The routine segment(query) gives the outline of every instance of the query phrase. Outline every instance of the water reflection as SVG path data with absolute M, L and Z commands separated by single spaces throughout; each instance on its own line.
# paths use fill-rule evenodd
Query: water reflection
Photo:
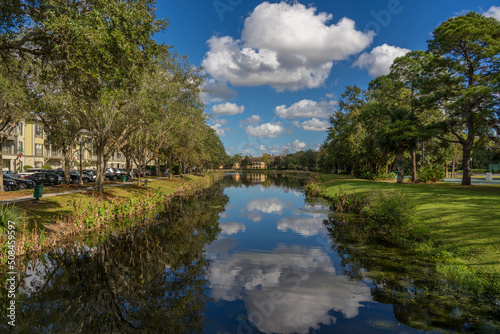
M 232 301 L 243 300 L 248 316 L 248 320 L 262 332 L 267 333 L 308 333 L 310 328 L 317 328 L 319 323 L 328 324 L 335 323 L 336 319 L 328 312 L 332 309 L 343 314 L 347 319 L 356 317 L 363 302 L 372 300 L 370 288 L 361 282 L 349 281 L 344 275 L 336 275 L 335 269 L 328 254 L 320 248 L 280 245 L 271 252 L 236 252 L 229 254 L 230 250 L 223 247 L 234 247 L 236 242 L 220 239 L 206 249 L 209 255 L 214 260 L 208 277 L 212 291 L 212 297 L 216 300 Z M 220 241 L 225 246 L 219 245 Z
M 334 216 L 324 222 L 333 241 L 332 246 L 340 257 L 345 274 L 353 280 L 362 280 L 368 277 L 373 280 L 375 286 L 372 290 L 374 301 L 386 304 L 393 305 L 394 316 L 399 322 L 421 330 L 446 332 L 489 333 L 500 333 L 500 305 L 492 301 L 479 300 L 451 289 L 446 282 L 442 281 L 436 274 L 432 263 L 426 262 L 430 259 L 421 259 L 410 251 L 387 248 L 382 246 L 373 245 L 369 235 L 347 219 L 339 219 Z
M 208 283 L 205 277 L 209 267 L 205 252 L 206 245 L 213 241 L 221 230 L 218 225 L 219 214 L 223 211 L 228 199 L 219 187 L 193 201 L 179 201 L 161 215 L 151 224 L 109 236 L 100 244 L 90 247 L 83 244 L 49 253 L 42 260 L 32 261 L 23 285 L 19 290 L 17 324 L 13 332 L 58 333 L 83 332 L 88 333 L 124 333 L 142 331 L 148 332 L 185 333 L 201 332 L 206 322 L 205 317 L 206 304 L 211 298 L 205 293 Z

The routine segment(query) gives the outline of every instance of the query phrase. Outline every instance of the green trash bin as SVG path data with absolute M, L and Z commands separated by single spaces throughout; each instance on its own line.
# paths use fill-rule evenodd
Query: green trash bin
M 42 185 L 36 185 L 34 189 L 34 199 L 35 197 L 38 201 L 41 197 L 42 199 L 43 191 L 44 186 Z
M 122 175 L 122 182 L 126 182 L 127 180 L 127 176 L 126 175 Z

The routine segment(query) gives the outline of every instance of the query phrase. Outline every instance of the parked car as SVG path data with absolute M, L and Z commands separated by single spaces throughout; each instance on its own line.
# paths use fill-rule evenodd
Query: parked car
M 14 178 L 24 178 L 21 175 L 10 171 L 4 171 L 3 173 L 4 177 L 6 175 L 10 176 Z
M 134 177 L 138 177 L 139 173 L 138 169 L 133 169 L 133 173 Z M 151 172 L 149 170 L 145 170 L 145 174 L 146 178 L 147 176 L 151 176 Z M 142 178 L 144 175 L 144 174 L 141 170 L 140 174 Z
M 11 175 L 3 175 L 4 179 L 7 179 L 15 181 L 17 184 L 16 190 L 17 189 L 18 190 L 31 189 L 35 187 L 35 182 L 33 181 L 22 178 L 18 178 L 11 176 L 12 175 L 18 175 L 16 174 L 11 174 Z
M 95 182 L 96 178 L 96 173 L 92 171 L 87 170 L 83 170 L 82 173 L 83 173 L 87 176 L 90 181 L 91 182 Z
M 3 179 L 3 189 L 4 191 L 8 191 L 15 190 L 17 187 L 17 182 L 13 180 L 9 179 L 5 177 Z
M 38 172 L 40 173 L 35 173 L 31 175 L 26 176 L 25 179 L 29 179 L 33 181 L 38 185 L 58 185 L 62 183 L 64 179 L 61 176 L 54 173 L 44 172 Z
M 119 175 L 115 173 L 112 169 L 108 168 L 106 170 L 106 174 L 105 179 L 108 180 L 115 180 L 119 179 Z
M 79 172 L 75 171 L 71 171 L 70 174 L 70 182 L 73 184 L 78 184 L 79 182 L 80 175 Z M 82 171 L 82 179 L 83 183 L 87 183 L 90 182 L 90 178 L 84 173 Z M 65 172 L 60 170 L 58 170 L 54 173 L 64 178 L 65 176 Z

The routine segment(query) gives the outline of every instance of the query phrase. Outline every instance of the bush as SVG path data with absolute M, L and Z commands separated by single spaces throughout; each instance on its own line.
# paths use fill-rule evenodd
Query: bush
M 327 192 L 326 187 L 318 182 L 317 180 L 312 180 L 314 181 L 309 181 L 305 186 L 304 192 L 305 191 L 305 196 L 316 197 L 322 197 L 326 196 Z
M 414 206 L 410 199 L 404 194 L 398 192 L 386 194 L 381 193 L 367 206 L 363 209 L 362 214 L 364 215 L 367 229 L 376 236 L 386 242 L 400 246 L 406 245 L 412 235 L 411 227 L 414 221 Z
M 6 234 L 8 229 L 8 222 L 10 221 L 14 222 L 17 230 L 24 221 L 24 215 L 22 211 L 18 208 L 14 206 L 4 205 L 0 205 L 0 235 Z
M 52 167 L 49 165 L 46 164 L 42 166 L 42 169 L 48 170 L 52 170 Z
M 332 209 L 336 211 L 341 213 L 346 212 L 361 213 L 366 205 L 367 207 L 368 199 L 364 196 L 356 196 L 354 192 L 352 194 L 348 194 L 341 189 L 343 188 L 339 188 L 339 193 L 336 193 L 332 199 Z
M 418 175 L 417 181 L 420 182 L 426 183 L 427 182 L 436 182 L 440 181 L 445 177 L 445 173 L 441 166 L 430 164 L 429 164 L 423 168 L 419 170 Z
M 33 168 L 31 165 L 26 165 L 22 168 L 25 170 Z

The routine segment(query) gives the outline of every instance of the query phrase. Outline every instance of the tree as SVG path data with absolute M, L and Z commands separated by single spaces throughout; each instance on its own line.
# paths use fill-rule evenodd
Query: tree
M 248 168 L 249 165 L 250 167 L 252 162 L 249 156 L 245 156 L 241 162 L 241 166 L 243 170 L 244 169 Z
M 471 171 L 470 164 L 471 152 L 476 138 L 491 135 L 493 129 L 499 126 L 500 68 L 500 22 L 492 18 L 487 18 L 475 12 L 471 12 L 466 15 L 450 18 L 434 30 L 433 37 L 428 43 L 429 52 L 437 58 L 425 72 L 425 92 L 428 96 L 428 100 L 435 104 L 444 112 L 447 126 L 463 149 L 463 172 L 462 185 L 471 185 Z
M 23 79 L 26 75 L 26 63 L 21 61 L 12 61 L 8 63 L 0 62 L 0 162 L 3 167 L 3 148 L 5 143 L 12 132 L 19 124 L 20 121 L 24 119 L 27 114 L 28 108 L 28 102 L 25 82 Z M 3 173 L 0 173 L 0 184 L 3 184 Z M 0 192 L 3 192 L 3 186 L 0 186 Z

